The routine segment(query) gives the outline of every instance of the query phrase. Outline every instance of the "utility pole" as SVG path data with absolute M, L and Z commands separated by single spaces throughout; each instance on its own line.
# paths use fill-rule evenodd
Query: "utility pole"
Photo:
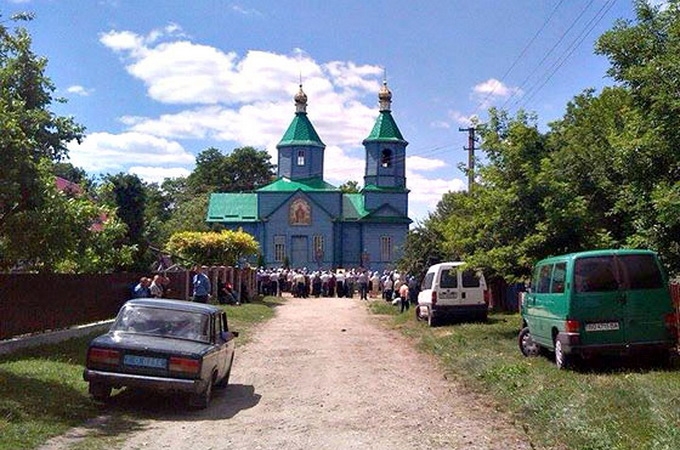
M 463 147 L 465 151 L 468 151 L 468 192 L 471 192 L 474 184 L 474 166 L 475 158 L 474 160 L 475 142 L 475 136 L 476 128 L 472 127 L 467 128 L 459 128 L 459 132 L 468 132 L 468 147 Z

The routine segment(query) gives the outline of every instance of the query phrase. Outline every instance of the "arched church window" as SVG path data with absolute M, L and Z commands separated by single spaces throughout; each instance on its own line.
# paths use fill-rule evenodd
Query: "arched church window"
M 304 150 L 299 150 L 297 153 L 297 165 L 300 166 L 304 166 L 305 164 L 305 154 Z
M 381 166 L 386 168 L 392 166 L 392 151 L 389 149 L 383 149 L 381 155 Z

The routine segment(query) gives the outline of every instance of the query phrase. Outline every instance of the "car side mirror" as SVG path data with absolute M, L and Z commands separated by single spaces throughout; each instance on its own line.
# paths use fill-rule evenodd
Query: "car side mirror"
M 225 341 L 227 341 L 231 338 L 235 338 L 239 336 L 239 332 L 235 331 L 227 331 L 225 332 L 221 332 L 220 335 L 221 339 Z

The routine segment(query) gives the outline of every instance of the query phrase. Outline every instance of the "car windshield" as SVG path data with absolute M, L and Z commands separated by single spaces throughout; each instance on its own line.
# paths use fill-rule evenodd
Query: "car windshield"
M 113 331 L 144 334 L 193 340 L 205 342 L 209 341 L 209 316 L 200 313 L 159 308 L 126 305 L 121 311 L 111 329 Z

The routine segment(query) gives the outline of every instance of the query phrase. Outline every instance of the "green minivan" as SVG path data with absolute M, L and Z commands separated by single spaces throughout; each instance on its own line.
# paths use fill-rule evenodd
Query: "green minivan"
M 536 356 L 544 349 L 554 351 L 556 365 L 560 368 L 569 367 L 578 357 L 586 359 L 599 354 L 627 354 L 636 351 L 653 351 L 663 362 L 668 359 L 677 342 L 677 317 L 670 295 L 667 279 L 663 272 L 656 253 L 648 250 L 595 250 L 552 257 L 539 261 L 534 268 L 531 287 L 524 295 L 521 305 L 522 326 L 518 338 L 520 350 L 526 356 Z

